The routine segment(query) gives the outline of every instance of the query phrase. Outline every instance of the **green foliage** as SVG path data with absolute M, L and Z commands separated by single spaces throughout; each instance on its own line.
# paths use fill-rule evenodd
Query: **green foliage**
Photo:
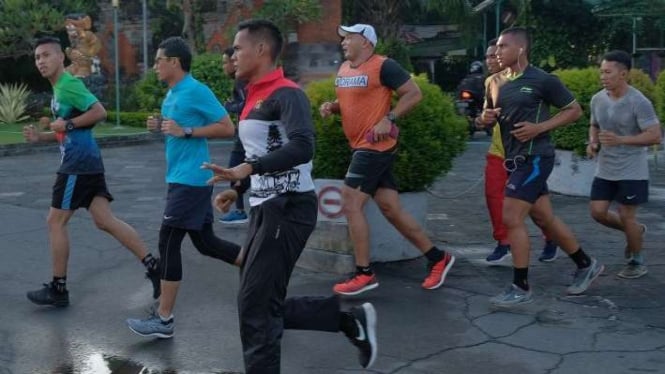
M 221 66 L 221 54 L 204 53 L 199 55 L 194 56 L 191 69 L 192 76 L 208 86 L 222 103 L 230 98 L 233 86 L 233 81 L 223 73 Z M 158 80 L 155 72 L 151 70 L 146 73 L 145 77 L 140 80 L 135 84 L 133 93 L 139 110 L 149 112 L 154 111 L 159 109 L 167 91 L 166 85 Z
M 599 71 L 597 67 L 589 67 L 584 69 L 576 69 L 558 70 L 553 73 L 558 76 L 562 82 L 573 94 L 583 110 L 583 114 L 576 122 L 554 130 L 551 134 L 553 141 L 557 149 L 571 150 L 581 155 L 585 154 L 588 133 L 590 114 L 589 108 L 591 99 L 602 87 L 600 81 Z
M 311 21 L 318 20 L 321 16 L 321 4 L 319 0 L 266 0 L 263 4 L 257 11 L 254 16 L 258 18 L 268 19 L 275 23 L 280 29 L 284 33 L 292 31 L 300 24 Z
M 637 69 L 631 69 L 629 77 L 629 83 L 647 97 L 651 101 L 655 108 L 659 108 L 659 96 L 656 88 L 650 77 L 646 73 L 641 70 Z
M 433 183 L 437 177 L 451 169 L 453 158 L 464 150 L 467 133 L 465 120 L 457 115 L 451 98 L 443 94 L 438 86 L 428 83 L 425 76 L 419 76 L 414 79 L 423 92 L 423 99 L 412 112 L 399 120 L 400 134 L 400 149 L 394 171 L 402 192 L 421 191 Z M 306 92 L 311 102 L 317 135 L 313 174 L 317 178 L 326 178 L 343 179 L 350 160 L 350 150 L 342 129 L 340 116 L 323 120 L 318 114 L 318 108 L 325 101 L 330 101 L 335 97 L 334 78 L 325 80 L 313 82 L 307 87 Z
M 376 47 L 376 53 L 380 54 L 385 55 L 397 61 L 402 67 L 408 71 L 413 72 L 414 70 L 411 61 L 409 53 L 409 49 L 406 45 L 405 42 L 398 39 L 389 39 L 387 40 L 379 40 Z
M 582 0 L 568 0 L 546 1 L 530 1 L 530 14 L 524 17 L 532 33 L 532 45 L 530 57 L 531 62 L 545 70 L 564 69 L 576 67 L 581 68 L 588 66 L 590 61 L 590 57 L 597 54 L 601 28 L 599 20 L 591 14 L 591 5 Z
M 148 3 L 150 18 L 150 28 L 152 36 L 151 41 L 153 46 L 158 46 L 160 42 L 169 37 L 174 36 L 181 36 L 184 23 L 184 18 L 182 12 L 181 7 L 171 1 L 157 0 L 149 0 Z
M 665 69 L 659 73 L 655 84 L 657 95 L 659 97 L 658 104 L 656 108 L 657 111 L 662 124 L 665 124 Z
M 73 11 L 94 15 L 97 8 L 96 2 L 77 0 L 58 0 L 54 1 L 42 0 L 2 0 L 0 4 L 0 59 L 9 57 L 16 58 L 32 54 L 34 38 L 41 34 L 52 34 L 64 29 L 64 23 L 65 15 Z
M 0 84 L 0 123 L 11 124 L 20 122 L 28 118 L 26 114 L 27 100 L 30 94 L 30 92 L 25 84 Z
M 120 112 L 119 115 L 121 125 L 124 126 L 140 128 L 146 128 L 146 121 L 148 117 L 154 113 L 150 112 Z M 116 112 L 109 110 L 107 112 L 107 116 L 106 123 L 116 124 Z
M 320 117 L 318 109 L 323 102 L 331 101 L 336 97 L 334 83 L 334 78 L 331 78 L 323 80 L 315 81 L 308 84 L 306 92 L 311 104 L 313 118 L 316 131 L 316 143 L 313 174 L 315 178 L 322 178 L 343 179 L 350 161 L 350 153 L 347 140 L 342 130 L 340 116 L 334 116 L 324 119 Z
M 217 53 L 206 53 L 195 56 L 192 62 L 191 72 L 194 77 L 208 86 L 213 91 L 220 102 L 224 102 L 230 98 L 233 87 L 233 80 L 224 74 L 221 63 L 221 54 Z
M 165 84 L 159 81 L 156 74 L 153 70 L 149 70 L 142 79 L 136 82 L 134 86 L 134 93 L 139 110 L 151 112 L 157 110 L 161 107 L 161 103 L 166 94 L 167 88 Z

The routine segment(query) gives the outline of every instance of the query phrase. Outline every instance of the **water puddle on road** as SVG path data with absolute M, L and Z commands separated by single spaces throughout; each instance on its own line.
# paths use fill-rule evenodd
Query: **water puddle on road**
M 242 374 L 241 372 L 217 370 L 207 372 L 169 369 L 151 369 L 135 361 L 115 356 L 111 356 L 95 353 L 86 358 L 78 367 L 72 364 L 61 365 L 53 370 L 51 374 L 205 374 Z

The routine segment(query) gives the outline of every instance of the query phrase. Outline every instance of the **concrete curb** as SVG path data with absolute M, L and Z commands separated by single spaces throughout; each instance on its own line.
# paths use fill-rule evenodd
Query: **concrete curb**
M 113 147 L 137 145 L 153 142 L 163 142 L 164 137 L 160 134 L 146 133 L 139 133 L 131 135 L 115 135 L 96 138 L 97 143 L 100 148 L 109 148 Z M 58 149 L 57 145 L 53 143 L 33 144 L 27 143 L 12 144 L 0 145 L 0 157 L 33 154 L 47 152 L 52 152 Z

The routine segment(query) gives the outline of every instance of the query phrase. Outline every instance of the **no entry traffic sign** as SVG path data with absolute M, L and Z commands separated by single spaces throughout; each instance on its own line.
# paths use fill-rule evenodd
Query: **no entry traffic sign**
M 318 197 L 319 207 L 319 212 L 326 217 L 332 219 L 338 218 L 342 216 L 342 197 L 341 190 L 338 186 L 329 185 L 320 189 Z

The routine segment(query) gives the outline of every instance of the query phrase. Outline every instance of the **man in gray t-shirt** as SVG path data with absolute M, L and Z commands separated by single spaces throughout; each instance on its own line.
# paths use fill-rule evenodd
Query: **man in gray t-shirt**
M 629 262 L 617 275 L 623 278 L 639 278 L 648 272 L 641 252 L 643 235 L 647 227 L 636 220 L 637 206 L 648 201 L 648 179 L 647 146 L 661 142 L 661 131 L 659 121 L 652 104 L 641 92 L 628 84 L 628 79 L 631 66 L 631 56 L 623 51 L 611 51 L 604 56 L 600 69 L 603 89 L 592 97 L 590 108 L 591 113 L 587 151 L 589 157 L 597 157 L 598 165 L 592 186 L 590 208 L 592 217 L 603 225 L 624 232 L 626 240 L 625 256 Z M 618 213 L 608 210 L 612 201 L 619 203 Z

